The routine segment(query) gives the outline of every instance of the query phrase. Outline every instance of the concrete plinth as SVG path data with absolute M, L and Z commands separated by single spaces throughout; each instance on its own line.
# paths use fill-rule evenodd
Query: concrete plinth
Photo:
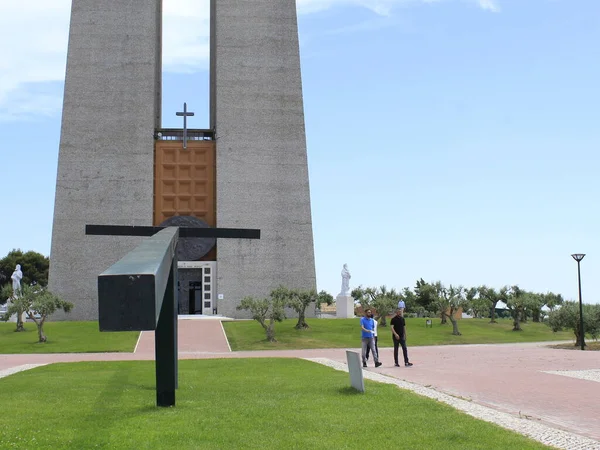
M 355 318 L 354 311 L 354 299 L 350 296 L 346 296 L 338 295 L 336 298 L 336 318 Z

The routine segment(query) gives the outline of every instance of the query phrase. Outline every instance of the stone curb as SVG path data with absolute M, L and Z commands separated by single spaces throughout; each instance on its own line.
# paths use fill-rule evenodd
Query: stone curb
M 0 378 L 3 378 L 16 373 L 27 370 L 35 368 L 41 366 L 48 365 L 46 364 L 26 364 L 24 365 L 16 366 L 8 369 L 2 370 L 0 370 Z

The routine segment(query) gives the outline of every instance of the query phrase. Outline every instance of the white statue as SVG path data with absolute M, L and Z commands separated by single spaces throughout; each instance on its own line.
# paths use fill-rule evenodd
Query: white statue
M 349 281 L 351 277 L 349 270 L 348 272 L 347 264 L 343 264 L 343 269 L 341 273 L 342 278 L 342 282 L 341 291 L 339 295 L 342 296 L 349 296 L 350 294 Z
M 16 297 L 21 290 L 21 280 L 23 276 L 21 269 L 21 265 L 17 264 L 15 270 L 12 275 L 11 277 L 12 281 L 12 287 L 13 293 Z

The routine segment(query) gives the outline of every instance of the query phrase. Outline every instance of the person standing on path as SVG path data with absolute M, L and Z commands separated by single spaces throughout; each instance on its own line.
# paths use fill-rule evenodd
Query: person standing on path
M 374 334 L 373 336 L 374 324 L 373 315 L 370 309 L 367 309 L 364 316 L 360 320 L 361 327 L 362 347 L 362 357 L 363 367 L 367 367 L 367 361 L 366 356 L 367 348 L 370 348 L 371 353 L 375 362 L 375 366 L 376 368 L 382 365 L 382 364 L 379 360 L 378 354 L 375 348 L 374 343 Z
M 394 357 L 395 367 L 399 367 L 398 358 L 398 347 L 401 346 L 402 348 L 405 366 L 409 367 L 413 365 L 413 364 L 409 362 L 406 344 L 406 325 L 405 320 L 403 316 L 403 308 L 398 308 L 395 316 L 391 320 L 391 325 L 394 348 Z
M 377 321 L 374 317 L 373 320 L 374 326 L 373 330 L 374 346 L 378 356 L 379 356 L 378 343 L 378 323 Z M 368 361 L 370 352 L 370 347 L 367 347 L 366 354 L 366 358 Z

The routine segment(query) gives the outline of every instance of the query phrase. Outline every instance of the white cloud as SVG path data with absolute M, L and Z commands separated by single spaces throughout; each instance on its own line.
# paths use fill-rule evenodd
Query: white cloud
M 36 106 L 34 97 L 28 94 L 30 88 L 33 84 L 64 80 L 65 60 L 68 36 L 70 0 L 31 0 L 23 2 L 2 2 L 0 9 L 0 42 L 3 42 L 3 54 L 0 60 L 0 115 L 4 118 L 21 115 L 25 110 L 46 109 L 50 103 L 47 96 Z
M 0 61 L 0 120 L 16 119 L 40 115 L 51 115 L 60 110 L 59 88 L 47 89 L 64 79 L 71 0 L 30 0 L 22 1 L 0 0 L 0 42 L 5 43 Z M 209 54 L 209 0 L 164 0 L 163 53 L 164 70 L 174 72 L 192 72 L 206 68 Z M 345 6 L 350 6 L 366 8 L 381 16 L 391 16 L 393 8 L 403 4 L 423 2 L 427 3 L 451 0 L 297 0 L 299 14 L 307 14 Z M 499 12 L 499 7 L 495 0 L 467 0 L 488 11 Z M 45 86 L 47 92 L 36 92 L 35 85 Z
M 165 70 L 184 73 L 206 68 L 209 56 L 209 31 L 210 11 L 209 6 L 210 0 L 164 0 L 163 7 L 164 18 L 163 23 L 163 65 Z
M 499 12 L 500 8 L 498 4 L 495 0 L 478 0 L 478 3 L 481 8 L 487 10 L 494 12 Z
M 450 0 L 297 0 L 297 4 L 299 13 L 313 13 L 329 9 L 340 6 L 357 6 L 367 8 L 380 15 L 390 15 L 393 9 L 401 5 L 405 5 L 413 3 L 436 3 Z M 485 10 L 496 12 L 500 11 L 498 0 L 465 0 L 468 2 L 473 3 Z

